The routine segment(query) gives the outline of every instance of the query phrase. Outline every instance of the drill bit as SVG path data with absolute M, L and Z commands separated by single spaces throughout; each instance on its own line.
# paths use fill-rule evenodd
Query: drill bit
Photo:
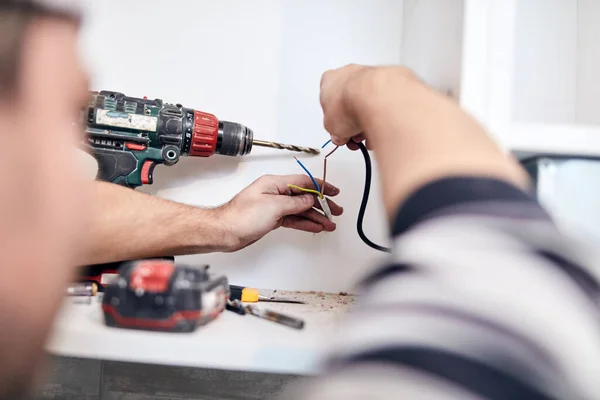
M 285 149 L 290 151 L 301 152 L 316 155 L 320 154 L 320 150 L 318 149 L 305 147 L 294 145 L 283 144 L 275 142 L 269 141 L 265 141 L 254 139 L 253 141 L 253 145 L 272 148 L 281 149 Z

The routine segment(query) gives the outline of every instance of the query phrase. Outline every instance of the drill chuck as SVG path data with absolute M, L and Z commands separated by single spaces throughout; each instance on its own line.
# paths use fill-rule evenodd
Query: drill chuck
M 214 115 L 196 110 L 190 110 L 193 117 L 188 119 L 188 123 L 192 125 L 188 130 L 191 134 L 186 140 L 189 144 L 184 146 L 184 154 L 191 156 L 207 157 L 216 154 L 232 156 L 239 156 L 248 154 L 252 148 L 253 138 L 253 134 L 252 130 L 238 123 L 226 121 L 219 121 Z
M 193 132 L 189 141 L 189 145 L 184 145 L 184 154 L 191 156 L 207 157 L 216 154 L 231 156 L 241 156 L 249 154 L 251 152 L 253 145 L 297 152 L 302 152 L 315 155 L 320 153 L 319 149 L 268 141 L 254 139 L 253 131 L 247 127 L 238 123 L 227 121 L 219 121 L 214 115 L 194 110 L 193 109 L 194 121 L 193 129 L 188 129 Z M 189 147 L 189 151 L 185 151 Z
M 242 124 L 226 121 L 219 121 L 217 141 L 215 152 L 217 154 L 233 156 L 240 156 L 248 154 L 251 151 L 253 142 L 253 131 Z

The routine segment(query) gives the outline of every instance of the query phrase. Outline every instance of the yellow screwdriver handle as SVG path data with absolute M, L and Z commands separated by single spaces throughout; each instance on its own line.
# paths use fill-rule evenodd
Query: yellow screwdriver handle
M 259 293 L 257 289 L 253 288 L 245 288 L 242 290 L 241 301 L 244 302 L 250 302 L 254 303 L 259 301 Z

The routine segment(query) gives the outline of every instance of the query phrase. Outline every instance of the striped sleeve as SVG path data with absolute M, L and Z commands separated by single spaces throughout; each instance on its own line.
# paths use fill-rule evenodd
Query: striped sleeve
M 399 211 L 393 227 L 393 251 L 390 263 L 376 270 L 361 282 L 359 305 L 348 317 L 332 348 L 323 376 L 290 389 L 285 398 L 312 399 L 384 399 L 394 398 L 429 399 L 600 399 L 600 327 L 599 318 L 600 284 L 596 273 L 600 257 L 593 247 L 569 239 L 558 231 L 548 216 L 533 198 L 505 182 L 484 178 L 445 178 L 429 184 L 410 197 Z

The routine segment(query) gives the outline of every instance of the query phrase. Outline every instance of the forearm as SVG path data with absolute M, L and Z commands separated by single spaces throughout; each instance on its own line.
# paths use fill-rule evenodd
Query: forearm
M 224 226 L 219 220 L 218 209 L 204 209 L 177 203 L 148 195 L 108 183 L 96 182 L 95 187 L 93 211 L 93 221 L 90 227 L 89 241 L 81 264 L 85 265 L 141 258 L 220 251 L 225 249 L 229 238 Z
M 426 183 L 445 176 L 485 176 L 503 179 L 521 188 L 527 188 L 528 182 L 525 172 L 502 151 L 493 140 L 483 133 L 483 128 L 472 118 L 458 109 L 458 105 L 445 96 L 425 86 L 404 69 L 391 67 L 386 69 L 367 69 L 358 74 L 351 83 L 346 93 L 348 107 L 354 115 L 374 148 L 380 172 L 384 203 L 389 217 L 392 218 L 399 204 L 403 203 L 407 196 Z

